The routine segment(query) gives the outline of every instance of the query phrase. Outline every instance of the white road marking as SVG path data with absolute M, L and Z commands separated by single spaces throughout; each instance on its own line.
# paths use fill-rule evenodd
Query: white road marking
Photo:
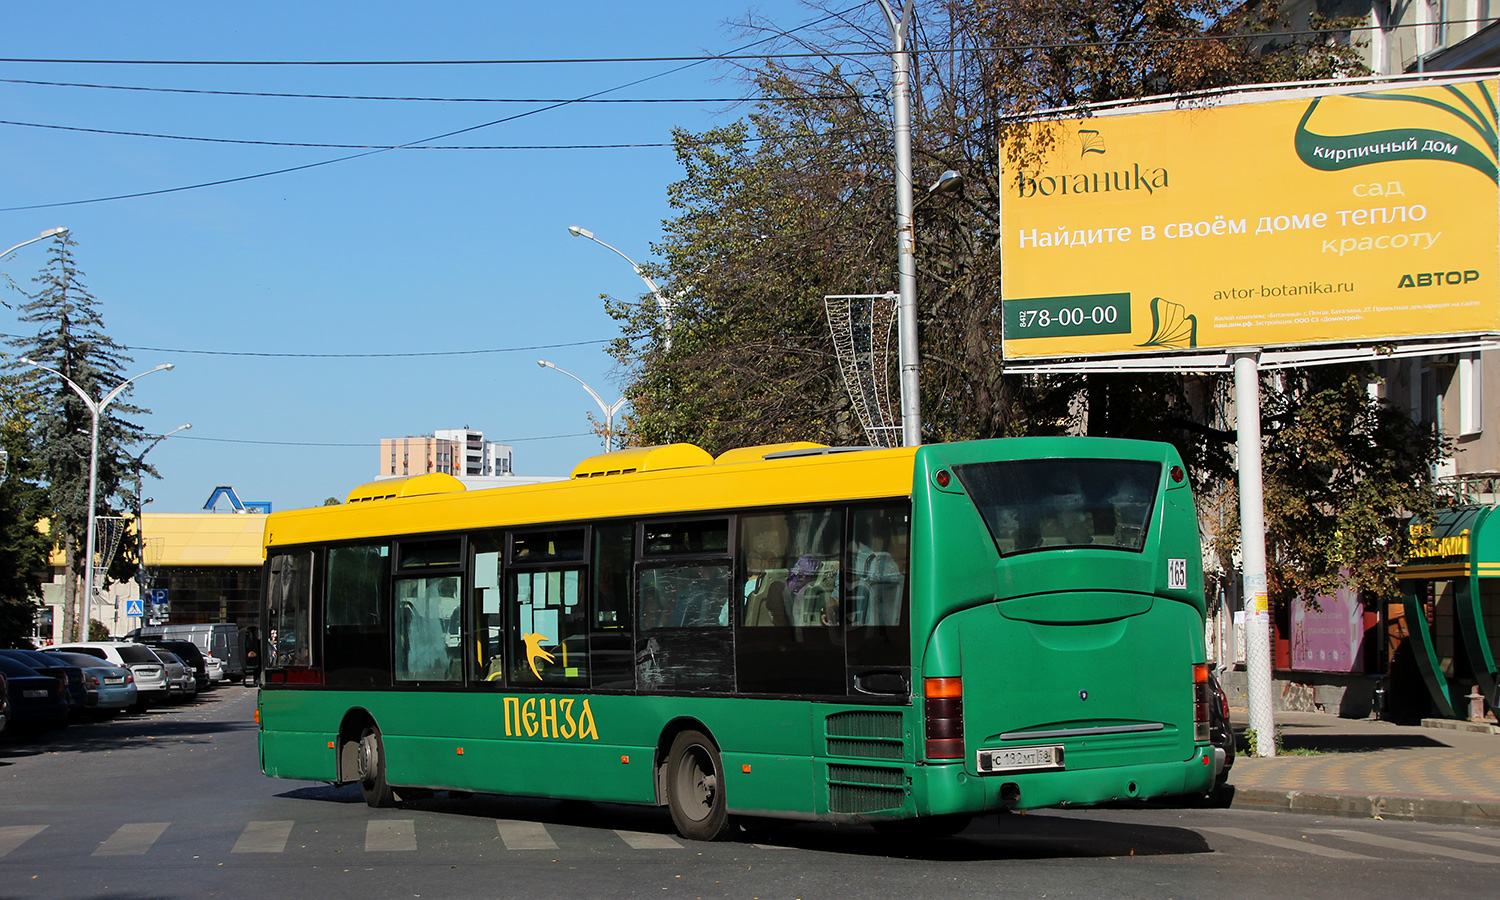
M 5 856 L 45 829 L 46 825 L 26 826 L 0 826 L 0 858 Z
M 536 822 L 512 820 L 496 820 L 500 837 L 508 850 L 556 850 L 557 845 L 544 826 Z
M 294 822 L 279 820 L 277 821 L 253 821 L 248 824 L 232 849 L 232 853 L 284 853 Z
M 401 851 L 416 851 L 416 843 L 413 819 L 383 819 L 370 821 L 367 825 L 367 834 L 364 848 L 368 852 Z
M 1264 834 L 1246 829 L 1238 828 L 1203 827 L 1198 829 L 1239 839 L 1335 859 L 1372 859 L 1372 857 L 1282 837 Z
M 170 823 L 131 823 L 122 826 L 94 852 L 94 856 L 141 855 L 147 852 L 166 829 Z

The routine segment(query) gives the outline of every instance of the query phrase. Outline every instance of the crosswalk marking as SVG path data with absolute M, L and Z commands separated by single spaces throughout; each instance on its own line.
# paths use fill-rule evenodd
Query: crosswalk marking
M 414 820 L 408 819 L 383 819 L 369 821 L 364 849 L 368 852 L 399 851 L 415 851 L 416 847 Z
M 1446 831 L 1429 831 L 1423 833 L 1430 836 L 1440 837 L 1492 847 L 1500 848 L 1500 838 L 1485 835 Z
M 0 826 L 0 858 L 5 856 L 45 829 L 47 825 L 36 825 L 32 826 Z
M 141 855 L 146 853 L 171 823 L 130 823 L 120 827 L 94 852 L 94 856 Z
M 1368 856 L 1277 836 L 1264 834 L 1246 829 L 1229 827 L 1203 827 L 1197 830 L 1210 832 L 1249 841 L 1335 859 L 1373 859 Z
M 668 835 L 620 830 L 616 830 L 616 834 L 622 838 L 628 845 L 637 850 L 656 849 L 682 849 L 683 845 Z
M 527 821 L 507 820 L 495 820 L 502 841 L 508 850 L 555 850 L 558 846 L 541 823 Z
M 284 851 L 294 823 L 290 821 L 252 821 L 246 827 L 232 849 L 232 853 L 279 853 Z
M 1342 838 L 1385 848 L 1404 851 L 1426 856 L 1438 856 L 1472 862 L 1491 863 L 1500 863 L 1500 856 L 1444 847 L 1438 845 L 1346 830 L 1329 829 L 1321 833 L 1333 834 Z

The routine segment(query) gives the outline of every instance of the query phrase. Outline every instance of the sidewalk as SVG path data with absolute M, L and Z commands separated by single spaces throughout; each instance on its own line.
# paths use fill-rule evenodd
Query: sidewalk
M 1500 735 L 1443 727 L 1401 726 L 1382 721 L 1343 719 L 1329 714 L 1278 712 L 1274 720 L 1282 736 L 1282 752 L 1275 758 L 1251 757 L 1243 751 L 1247 710 L 1230 710 L 1241 748 L 1228 779 L 1235 788 L 1232 807 L 1292 810 L 1330 815 L 1500 826 Z

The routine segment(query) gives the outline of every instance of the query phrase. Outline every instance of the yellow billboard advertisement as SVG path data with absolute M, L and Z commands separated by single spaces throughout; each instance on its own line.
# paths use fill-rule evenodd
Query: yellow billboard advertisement
M 1352 92 L 1283 92 L 1275 99 L 1034 122 L 1023 138 L 1001 148 L 1004 350 L 1008 358 L 1172 353 L 1183 350 L 1341 343 L 1500 331 L 1500 227 L 1497 223 L 1497 82 L 1491 79 L 1397 87 L 1378 85 Z

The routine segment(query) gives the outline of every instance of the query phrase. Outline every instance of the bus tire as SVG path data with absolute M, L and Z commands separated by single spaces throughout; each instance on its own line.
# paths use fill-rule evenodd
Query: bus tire
M 681 835 L 689 840 L 706 841 L 718 840 L 728 832 L 730 825 L 723 782 L 723 766 L 719 751 L 707 736 L 695 730 L 689 730 L 676 735 L 667 757 L 666 788 L 668 804 L 674 824 Z
M 396 794 L 386 780 L 383 742 L 378 727 L 370 725 L 363 729 L 358 740 L 357 761 L 357 775 L 367 805 L 373 808 L 389 808 L 397 805 Z

